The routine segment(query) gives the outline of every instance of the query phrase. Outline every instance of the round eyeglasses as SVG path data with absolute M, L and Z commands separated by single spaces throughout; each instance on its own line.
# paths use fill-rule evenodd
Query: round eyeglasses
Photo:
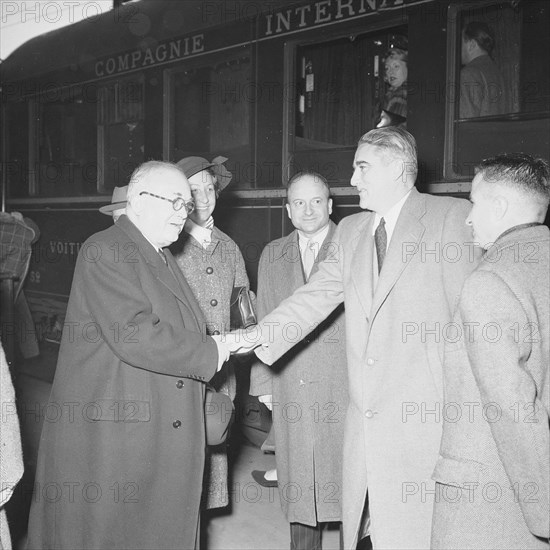
M 186 200 L 182 197 L 178 197 L 171 199 L 158 195 L 145 191 L 141 191 L 140 195 L 146 194 L 156 198 L 164 200 L 172 203 L 173 209 L 176 211 L 178 211 L 185 207 L 186 212 L 188 215 L 194 211 L 195 207 L 195 202 L 192 200 Z

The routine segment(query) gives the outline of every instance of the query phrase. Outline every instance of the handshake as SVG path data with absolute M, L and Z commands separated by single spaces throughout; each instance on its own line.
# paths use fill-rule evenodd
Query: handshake
M 212 336 L 215 340 L 219 347 L 224 346 L 230 354 L 245 354 L 252 351 L 258 347 L 266 344 L 261 337 L 261 328 L 257 325 L 244 329 L 235 330 L 221 335 Z

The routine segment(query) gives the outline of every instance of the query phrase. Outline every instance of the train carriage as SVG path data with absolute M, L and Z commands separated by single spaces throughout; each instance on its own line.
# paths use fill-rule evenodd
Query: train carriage
M 550 92 L 549 53 L 550 4 L 545 0 L 469 1 L 447 0 L 326 0 L 210 1 L 140 0 L 119 5 L 112 11 L 30 40 L 1 63 L 2 176 L 3 206 L 33 218 L 43 233 L 35 249 L 25 289 L 41 339 L 59 340 L 76 257 L 86 237 L 112 223 L 97 210 L 109 201 L 114 187 L 125 185 L 134 167 L 148 159 L 178 160 L 186 155 L 225 156 L 234 179 L 221 198 L 216 214 L 217 224 L 241 245 L 253 287 L 262 246 L 290 230 L 284 207 L 286 181 L 299 170 L 312 169 L 323 173 L 329 180 L 335 200 L 335 213 L 339 218 L 359 210 L 355 190 L 349 186 L 356 139 L 376 125 L 385 88 L 384 55 L 390 47 L 408 50 L 407 129 L 416 137 L 419 148 L 419 188 L 433 193 L 467 195 L 474 167 L 481 158 L 505 151 L 523 151 L 548 158 L 550 149 Z M 506 108 L 498 115 L 459 117 L 461 31 L 469 21 L 485 21 L 497 36 L 494 57 L 506 83 Z M 94 261 L 94 249 L 84 251 Z

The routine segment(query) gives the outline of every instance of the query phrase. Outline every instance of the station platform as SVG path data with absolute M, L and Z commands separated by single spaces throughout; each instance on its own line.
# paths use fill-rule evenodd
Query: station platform
M 251 470 L 268 470 L 275 467 L 275 455 L 261 452 L 260 447 L 266 435 L 265 426 L 252 426 L 241 422 L 234 424 L 229 444 L 230 482 L 230 503 L 226 508 L 209 511 L 203 514 L 202 524 L 203 530 L 201 548 L 208 550 L 281 550 L 290 548 L 289 525 L 282 513 L 277 488 L 260 487 L 251 477 Z M 45 343 L 41 345 L 40 356 L 25 361 L 17 360 L 12 368 L 19 408 L 26 412 L 20 415 L 25 467 L 25 474 L 13 496 L 6 506 L 15 550 L 24 550 L 26 546 L 26 533 L 39 441 L 43 420 L 40 414 L 48 400 L 57 359 L 58 345 Z M 336 525 L 330 525 L 323 533 L 323 550 L 337 550 L 339 546 L 339 531 Z

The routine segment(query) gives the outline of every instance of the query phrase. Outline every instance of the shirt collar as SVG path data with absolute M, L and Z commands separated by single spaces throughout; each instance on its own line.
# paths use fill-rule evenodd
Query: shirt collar
M 212 229 L 200 226 L 188 218 L 185 223 L 184 230 L 190 235 L 204 248 L 208 247 L 212 240 Z
M 403 206 L 410 194 L 412 189 L 389 209 L 384 216 L 382 216 L 376 212 L 372 231 L 373 236 L 379 224 L 382 217 L 384 218 L 388 245 L 389 245 L 391 238 L 401 211 Z
M 301 232 L 300 230 L 297 230 L 298 234 L 299 248 L 302 253 L 310 241 L 315 245 L 313 248 L 317 254 L 318 250 L 319 252 L 320 247 L 328 234 L 330 227 L 328 223 L 321 231 L 312 237 L 309 237 Z

